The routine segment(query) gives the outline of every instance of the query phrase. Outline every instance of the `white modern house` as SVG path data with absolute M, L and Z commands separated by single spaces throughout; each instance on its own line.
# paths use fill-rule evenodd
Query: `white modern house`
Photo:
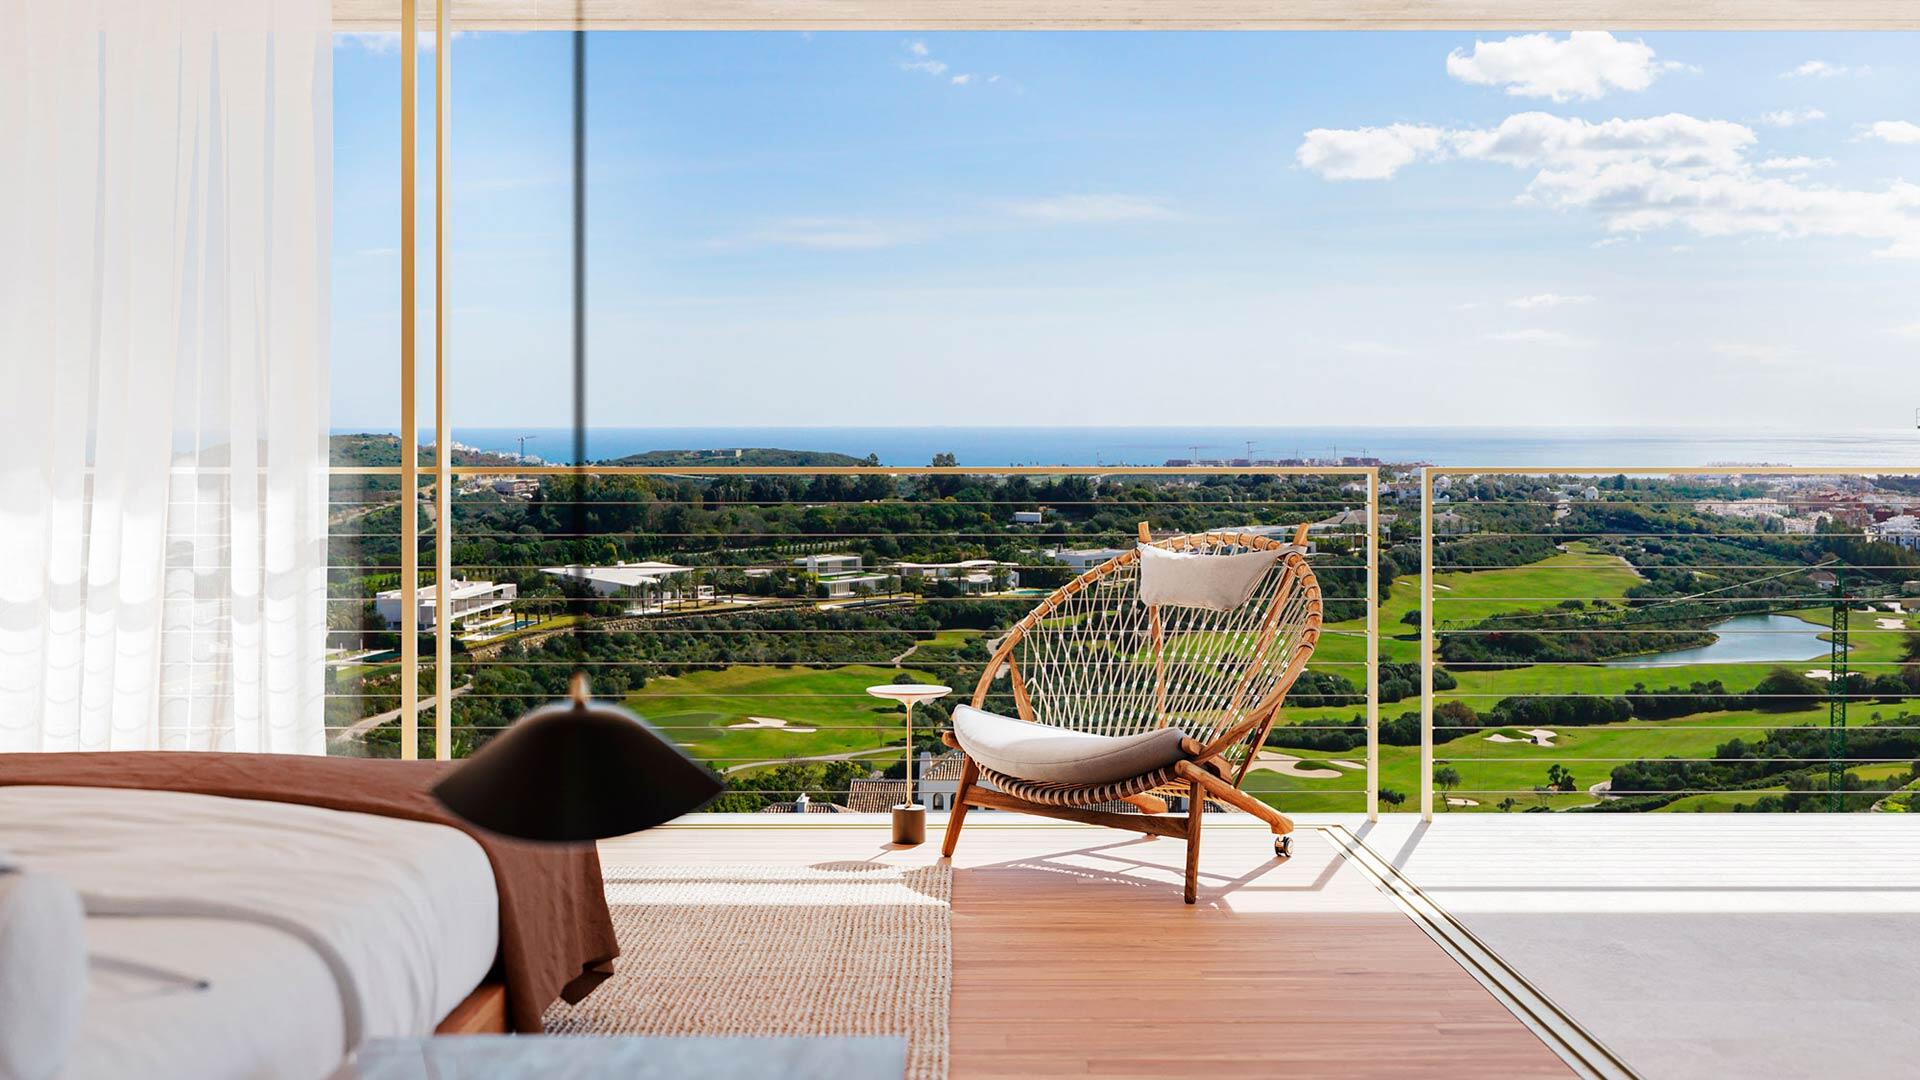
M 800 571 L 818 576 L 860 572 L 863 568 L 862 555 L 846 553 L 824 553 L 802 556 L 793 560 L 793 565 Z
M 1050 557 L 1079 573 L 1101 564 L 1124 553 L 1126 548 L 1095 548 L 1056 549 L 1046 552 Z
M 1910 514 L 1901 514 L 1888 519 L 1868 528 L 1868 534 L 1870 538 L 1877 541 L 1896 545 L 1909 550 L 1920 551 L 1920 518 Z
M 1015 524 L 1025 524 L 1036 525 L 1043 524 L 1046 508 L 1042 507 L 1038 509 L 1029 511 L 1015 511 L 1012 519 Z
M 541 568 L 544 574 L 585 582 L 593 592 L 602 597 L 634 597 L 643 599 L 656 598 L 662 602 L 681 597 L 687 590 L 674 580 L 691 573 L 692 568 L 667 562 L 644 561 L 618 563 L 608 566 L 559 566 Z
M 511 604 L 517 596 L 517 584 L 454 580 L 449 595 L 450 625 L 470 627 L 478 617 L 493 613 L 503 617 L 510 612 Z M 421 586 L 416 592 L 417 626 L 422 633 L 436 629 L 438 613 L 438 585 Z M 401 589 L 379 591 L 376 595 L 376 612 L 389 628 L 397 628 L 402 624 L 404 612 Z
M 902 579 L 914 578 L 932 581 L 958 581 L 967 592 L 994 592 L 996 574 L 1005 582 L 1001 587 L 1007 589 L 1019 588 L 1019 576 L 1014 564 L 992 559 L 981 558 L 950 562 L 932 563 L 900 562 L 894 566 Z
M 892 575 L 880 573 L 851 573 L 819 577 L 818 583 L 825 593 L 824 599 L 833 600 L 849 599 L 860 595 L 887 592 L 892 588 L 897 580 Z

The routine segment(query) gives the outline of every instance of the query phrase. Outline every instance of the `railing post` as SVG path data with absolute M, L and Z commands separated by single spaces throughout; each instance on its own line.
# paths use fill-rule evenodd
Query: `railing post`
M 1378 553 L 1380 471 L 1376 466 L 1368 470 L 1367 518 L 1366 557 L 1366 669 L 1367 715 L 1366 810 L 1368 821 L 1378 821 L 1379 767 L 1379 602 Z
M 415 210 L 417 79 L 417 0 L 401 0 L 401 211 L 400 488 L 401 621 L 399 625 L 401 653 L 400 692 L 401 758 L 409 760 L 418 758 L 418 481 L 418 456 L 415 399 L 415 271 L 416 267 Z
M 450 69 L 448 13 L 452 0 L 437 0 L 435 32 L 436 124 L 435 149 L 435 374 L 436 490 L 435 553 L 436 600 L 435 633 L 435 759 L 452 759 L 452 598 L 449 591 L 453 577 L 451 561 L 453 498 L 447 352 L 448 288 L 447 244 L 448 224 L 447 186 L 450 133 Z
M 1420 699 L 1421 717 L 1420 740 L 1420 810 L 1423 821 L 1433 821 L 1433 783 L 1434 761 L 1433 725 L 1434 715 L 1435 615 L 1434 610 L 1433 471 L 1430 466 L 1421 469 L 1421 529 L 1420 656 L 1421 678 Z

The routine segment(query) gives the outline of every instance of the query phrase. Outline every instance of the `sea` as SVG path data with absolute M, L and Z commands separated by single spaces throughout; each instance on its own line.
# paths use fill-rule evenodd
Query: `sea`
M 737 448 L 775 448 L 876 456 L 886 466 L 928 465 L 936 454 L 952 454 L 962 466 L 1159 466 L 1171 461 L 1376 459 L 1391 464 L 1587 469 L 1733 465 L 1881 467 L 1920 470 L 1920 429 L 1821 431 L 1758 428 L 1506 427 L 871 427 L 595 427 L 586 434 L 584 460 L 601 462 L 653 450 L 725 450 Z M 528 463 L 573 464 L 571 428 L 454 427 L 457 444 L 505 454 L 518 454 L 524 435 Z M 337 434 L 375 432 L 379 429 L 335 428 Z

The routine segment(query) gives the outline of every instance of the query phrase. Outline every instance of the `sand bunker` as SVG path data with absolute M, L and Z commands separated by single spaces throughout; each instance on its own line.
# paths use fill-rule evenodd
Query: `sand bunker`
M 1825 668 L 1811 669 L 1804 672 L 1804 676 L 1809 679 L 1820 681 L 1831 681 L 1833 677 L 1832 670 Z
M 1902 630 L 1906 629 L 1906 625 L 1903 619 L 1891 618 L 1878 618 L 1876 622 L 1877 627 L 1881 629 L 1892 630 Z
M 814 727 L 796 724 L 783 719 L 754 716 L 750 716 L 747 721 L 728 725 L 730 730 L 749 729 L 778 729 L 796 733 L 815 733 L 818 729 Z
M 1252 770 L 1266 769 L 1280 774 L 1303 779 L 1327 779 L 1338 778 L 1341 774 L 1338 769 L 1317 768 L 1300 765 L 1301 759 L 1295 756 L 1262 750 L 1257 755 L 1251 767 Z
M 1557 735 L 1554 731 L 1546 729 L 1525 729 L 1521 732 L 1529 738 L 1515 738 L 1496 731 L 1484 737 L 1489 741 L 1504 743 L 1529 743 L 1542 746 L 1552 746 Z
M 1460 797 L 1447 797 L 1445 801 L 1448 806 L 1461 806 L 1468 807 L 1480 805 L 1478 801 L 1473 799 Z
M 1365 766 L 1363 764 L 1343 759 L 1329 759 L 1326 763 L 1337 767 L 1352 770 L 1364 770 Z

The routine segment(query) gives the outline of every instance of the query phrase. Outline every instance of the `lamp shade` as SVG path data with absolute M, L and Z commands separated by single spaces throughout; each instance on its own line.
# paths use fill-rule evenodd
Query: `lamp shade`
M 641 831 L 705 806 L 725 788 L 721 780 L 628 709 L 587 697 L 584 676 L 576 676 L 572 700 L 538 708 L 508 728 L 436 785 L 432 792 L 444 806 L 470 823 L 511 837 L 548 842 L 582 842 Z

